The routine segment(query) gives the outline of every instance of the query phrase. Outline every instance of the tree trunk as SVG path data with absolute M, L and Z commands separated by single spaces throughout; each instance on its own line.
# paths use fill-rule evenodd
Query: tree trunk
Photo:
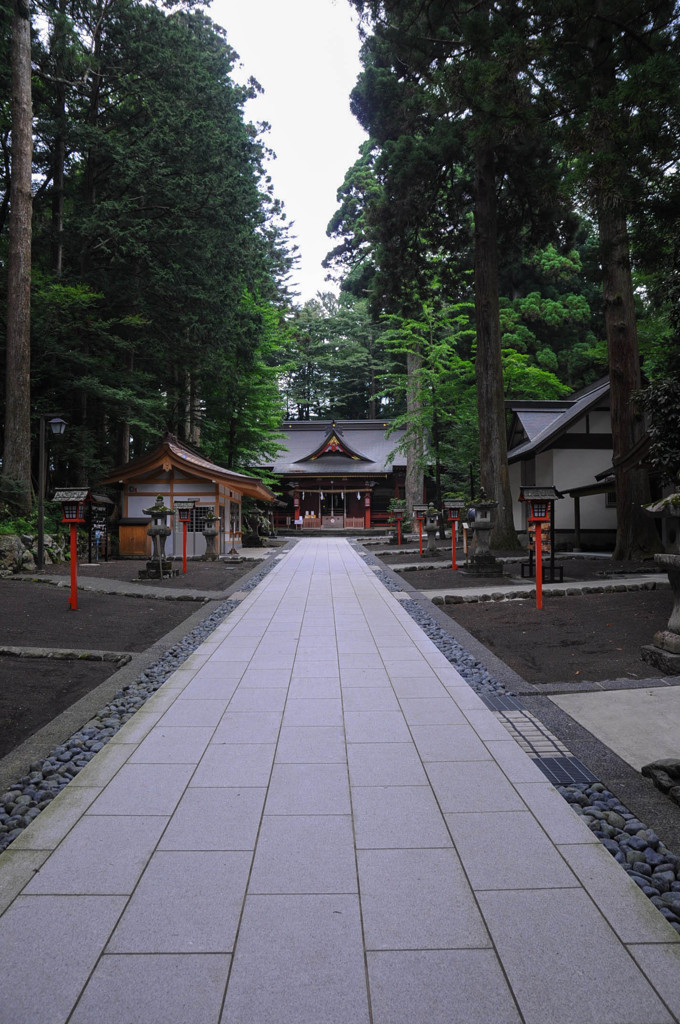
M 63 228 L 65 175 L 64 170 L 66 146 L 65 138 L 66 128 L 66 87 L 63 80 L 65 72 L 63 65 L 63 54 L 65 45 L 64 34 L 64 25 L 65 3 L 61 0 L 58 6 L 59 17 L 55 18 L 53 34 L 51 40 L 51 48 L 56 57 L 56 81 L 54 85 L 54 116 L 56 128 L 52 157 L 51 247 L 51 264 L 54 275 L 60 278 L 63 268 Z
M 641 559 L 660 549 L 658 536 L 652 519 L 641 507 L 651 500 L 647 470 L 640 468 L 626 468 L 620 463 L 640 439 L 644 428 L 642 419 L 633 406 L 633 394 L 641 387 L 639 354 L 626 217 L 622 204 L 609 196 L 600 196 L 598 203 L 598 215 L 606 329 L 608 346 L 612 435 L 617 507 L 617 530 L 616 545 L 613 557 L 618 560 Z
M 30 11 L 24 0 L 14 0 L 12 31 L 12 163 L 11 171 L 8 273 L 5 433 L 3 459 L 3 493 L 22 509 L 29 512 L 31 506 L 30 399 L 30 315 L 32 200 L 31 184 L 32 170 L 31 41 Z
M 505 550 L 519 547 L 513 519 L 512 500 L 509 481 L 498 297 L 498 256 L 495 154 L 491 147 L 479 146 L 475 156 L 475 250 L 474 263 L 476 339 L 477 344 L 476 371 L 480 448 L 480 483 L 489 497 L 498 502 L 495 525 L 491 533 L 490 543 L 492 548 Z
M 405 480 L 405 497 L 408 514 L 412 513 L 413 505 L 423 503 L 424 474 L 423 465 L 424 445 L 420 426 L 416 426 L 408 432 L 407 462 Z M 408 352 L 407 357 L 407 412 L 410 424 L 422 424 L 420 375 L 422 367 L 422 356 L 418 353 Z

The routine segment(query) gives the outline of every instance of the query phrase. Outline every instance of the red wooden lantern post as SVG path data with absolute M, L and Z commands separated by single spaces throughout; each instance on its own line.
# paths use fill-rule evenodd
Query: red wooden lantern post
M 70 523 L 70 555 L 71 563 L 70 570 L 71 590 L 69 600 L 69 607 L 73 610 L 78 610 L 77 589 L 77 569 L 78 565 L 77 546 L 77 526 L 85 523 L 85 502 L 92 499 L 89 490 L 69 489 L 55 491 L 54 500 L 62 502 L 62 523 Z
M 186 501 L 174 501 L 174 511 L 178 514 L 178 518 L 183 527 L 183 573 L 186 574 L 187 570 L 187 531 L 188 525 L 191 520 L 196 502 L 191 499 Z
M 529 525 L 533 524 L 535 528 L 535 538 L 534 542 L 536 558 L 535 572 L 536 588 L 536 604 L 538 610 L 542 609 L 543 597 L 542 593 L 543 577 L 543 547 L 542 530 L 543 526 L 549 526 L 553 520 L 554 501 L 562 496 L 554 486 L 544 487 L 529 485 L 521 486 L 520 501 L 527 501 L 530 505 L 531 513 L 527 521 Z M 553 550 L 551 546 L 551 559 L 553 556 Z
M 395 520 L 397 524 L 397 528 L 398 546 L 401 546 L 401 528 L 404 512 L 402 509 L 394 509 L 391 513 Z
M 419 553 L 422 558 L 422 535 L 423 523 L 426 517 L 428 508 L 427 504 L 419 505 L 414 504 L 412 510 L 414 515 L 418 522 L 419 530 Z
M 446 517 L 451 524 L 452 546 L 452 570 L 458 570 L 456 559 L 456 537 L 457 525 L 460 519 L 461 510 L 465 507 L 465 502 L 448 499 L 443 500 L 443 509 Z

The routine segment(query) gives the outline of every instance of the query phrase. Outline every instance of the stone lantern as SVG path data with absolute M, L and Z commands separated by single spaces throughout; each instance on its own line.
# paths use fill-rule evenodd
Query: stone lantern
M 217 548 L 217 539 L 219 535 L 219 527 L 220 519 L 213 514 L 210 510 L 206 515 L 205 521 L 205 525 L 202 532 L 206 543 L 206 549 L 202 559 L 207 560 L 218 560 L 219 556 Z
M 173 571 L 171 563 L 165 556 L 165 546 L 167 539 L 171 532 L 171 528 L 167 524 L 167 517 L 172 513 L 171 509 L 165 506 L 162 494 L 158 495 L 155 504 L 149 508 L 143 510 L 144 515 L 149 515 L 152 520 L 151 526 L 147 529 L 147 533 L 152 539 L 152 558 L 146 564 L 146 570 L 140 570 L 139 577 L 151 579 L 160 579 L 178 574 L 178 570 Z
M 502 575 L 502 566 L 490 552 L 490 539 L 491 531 L 495 523 L 495 513 L 499 502 L 487 498 L 484 488 L 480 488 L 480 497 L 473 502 L 468 514 L 468 529 L 471 538 L 469 544 L 469 557 L 464 571 L 472 575 L 483 576 L 493 576 Z
M 653 638 L 653 643 L 642 647 L 641 652 L 642 659 L 660 669 L 667 675 L 680 675 L 680 553 L 663 553 L 654 555 L 656 563 L 667 572 L 673 595 L 674 604 L 666 629 L 657 632 Z M 676 540 L 676 531 L 680 530 L 680 492 L 676 492 L 657 502 L 645 507 L 646 511 L 667 521 L 664 525 L 666 534 Z
M 427 534 L 427 552 L 432 553 L 436 552 L 436 539 L 439 526 L 439 513 L 430 503 L 425 514 L 425 527 Z

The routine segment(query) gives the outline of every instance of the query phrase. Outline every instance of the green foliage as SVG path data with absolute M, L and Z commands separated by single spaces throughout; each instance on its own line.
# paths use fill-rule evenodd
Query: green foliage
M 167 428 L 233 466 L 243 466 L 273 448 L 270 433 L 281 417 L 275 364 L 284 339 L 285 277 L 291 264 L 282 214 L 265 173 L 267 152 L 255 128 L 244 120 L 244 103 L 259 87 L 235 85 L 230 74 L 238 58 L 222 31 L 188 1 L 168 12 L 139 0 L 105 3 L 41 0 L 41 31 L 34 41 L 35 170 L 32 347 L 32 400 L 35 414 L 58 409 L 69 424 L 53 471 L 62 483 L 96 482 L 112 465 L 143 451 Z M 0 261 L 6 248 L 7 177 L 0 198 Z M 7 111 L 0 100 L 0 144 L 8 167 Z
M 650 443 L 649 460 L 652 469 L 657 472 L 663 481 L 677 487 L 680 481 L 680 373 L 672 376 L 656 380 L 640 392 L 639 397 L 648 416 L 649 423 L 648 430 Z

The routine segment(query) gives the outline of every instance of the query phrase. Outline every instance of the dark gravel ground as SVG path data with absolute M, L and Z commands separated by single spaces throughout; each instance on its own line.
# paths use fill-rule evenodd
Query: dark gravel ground
M 139 579 L 139 570 L 145 568 L 147 561 L 139 559 L 122 559 L 94 564 L 80 564 L 78 568 L 79 583 L 83 583 L 92 578 L 138 583 L 150 587 L 161 587 L 170 591 L 181 589 L 196 589 L 210 591 L 224 591 L 245 574 L 251 571 L 259 562 L 252 559 L 231 562 L 226 560 L 211 562 L 187 560 L 187 574 L 182 573 L 182 560 L 174 560 L 172 568 L 179 569 L 179 575 L 162 581 Z M 63 563 L 46 567 L 46 574 L 70 577 L 70 563 Z
M 3 657 L 0 661 L 0 758 L 5 756 L 29 736 L 50 722 L 62 711 L 103 682 L 118 669 L 117 663 L 72 660 L 56 662 L 52 659 Z
M 78 590 L 78 611 L 69 608 L 69 589 L 31 580 L 50 575 L 62 576 L 67 584 L 70 565 L 48 566 L 45 573 L 26 574 L 26 578 L 0 580 L 0 646 L 96 652 L 142 653 L 197 612 L 203 606 L 197 601 L 149 599 Z M 6 754 L 112 675 L 118 667 L 117 663 L 82 659 L 29 658 L 0 655 L 0 758 Z M 155 585 L 171 592 L 181 587 L 201 590 L 217 598 L 246 574 L 258 568 L 260 562 L 245 560 L 236 564 L 189 562 L 187 574 Z M 79 584 L 89 579 L 137 581 L 137 570 L 145 564 L 141 561 L 124 560 L 89 566 L 79 565 Z
M 651 643 L 654 633 L 666 626 L 672 607 L 671 589 L 650 590 L 553 598 L 546 597 L 542 611 L 537 609 L 532 599 L 445 606 L 441 609 L 462 626 L 524 679 L 534 684 L 662 677 L 664 673 L 643 661 L 640 654 L 641 646 Z

